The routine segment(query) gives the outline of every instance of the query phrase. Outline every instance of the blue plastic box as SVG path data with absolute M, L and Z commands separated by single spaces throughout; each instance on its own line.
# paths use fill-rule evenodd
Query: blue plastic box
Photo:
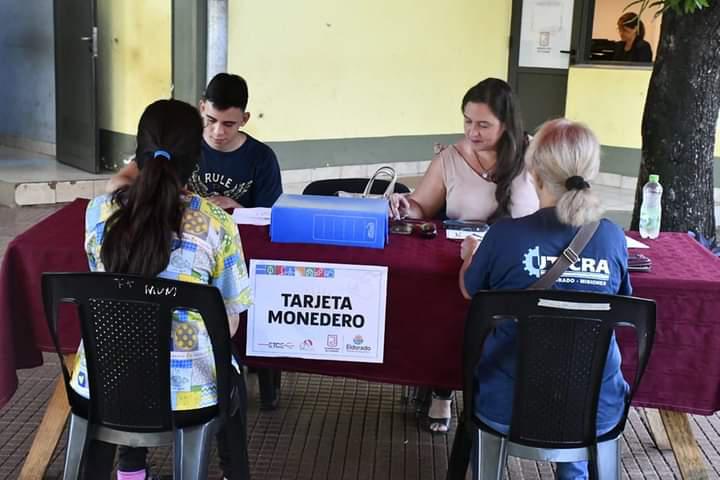
M 290 243 L 310 243 L 375 248 L 384 248 L 388 238 L 388 203 L 386 199 L 349 198 L 343 197 L 303 195 L 282 194 L 272 207 L 271 214 L 270 236 L 273 242 Z

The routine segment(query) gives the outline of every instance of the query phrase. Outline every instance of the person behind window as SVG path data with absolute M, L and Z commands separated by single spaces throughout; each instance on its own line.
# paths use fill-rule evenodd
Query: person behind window
M 159 100 L 148 106 L 139 120 L 135 161 L 137 171 L 133 181 L 108 194 L 94 198 L 87 207 L 85 217 L 85 249 L 91 271 L 126 273 L 206 284 L 217 287 L 223 296 L 231 336 L 238 328 L 240 314 L 251 304 L 251 289 L 238 231 L 230 215 L 208 200 L 190 192 L 185 187 L 201 156 L 203 123 L 198 111 L 190 105 L 176 100 Z M 176 425 L 189 424 L 217 404 L 213 355 L 208 332 L 202 319 L 196 312 L 178 311 L 173 313 L 171 349 L 171 405 Z M 245 383 L 234 360 L 233 382 L 237 388 L 240 407 L 218 434 L 218 450 L 224 475 L 229 479 L 247 479 L 249 475 L 246 444 L 245 399 Z M 113 444 L 93 441 L 88 449 L 84 478 L 110 478 L 116 448 Z M 146 449 L 121 446 L 119 450 L 118 480 L 140 480 L 148 477 L 146 470 Z M 83 343 L 80 344 L 70 385 L 81 397 L 90 397 Z M 195 340 L 188 343 L 181 333 L 190 331 Z
M 570 243 L 581 226 L 601 219 L 602 209 L 590 183 L 598 173 L 600 148 L 597 138 L 586 126 L 562 118 L 545 122 L 531 142 L 526 155 L 526 161 L 537 189 L 541 208 L 534 214 L 518 219 L 502 219 L 492 226 L 480 244 L 474 237 L 468 237 L 461 246 L 462 265 L 459 276 L 460 291 L 468 299 L 484 289 L 527 289 L 543 274 L 540 269 L 529 268 L 524 260 L 528 255 L 558 256 Z M 517 327 L 512 321 L 499 325 L 486 341 L 476 374 L 475 413 L 482 421 L 498 432 L 508 433 L 511 418 L 514 386 Z M 567 283 L 577 272 L 565 272 L 554 284 L 553 289 L 579 290 L 610 294 L 631 295 L 626 246 L 624 233 L 620 227 L 607 219 L 602 219 L 594 235 L 580 254 L 581 259 L 576 265 L 581 272 L 593 272 L 593 284 Z M 621 355 L 614 335 L 608 350 L 598 404 L 597 419 L 598 435 L 609 432 L 624 414 L 625 398 L 629 390 L 620 369 Z M 587 479 L 587 462 L 558 463 L 558 479 Z
M 644 40 L 645 32 L 644 24 L 635 12 L 629 12 L 624 14 L 618 19 L 617 26 L 621 41 L 616 43 L 613 61 L 636 62 L 652 62 L 652 49 L 649 43 Z
M 480 82 L 468 90 L 462 100 L 461 109 L 464 119 L 464 137 L 458 142 L 440 151 L 434 158 L 415 191 L 410 194 L 393 194 L 390 198 L 390 212 L 396 218 L 406 217 L 432 219 L 445 208 L 445 214 L 449 219 L 472 220 L 490 222 L 506 216 L 521 217 L 538 210 L 538 199 L 529 175 L 524 167 L 523 156 L 527 142 L 519 110 L 510 86 L 504 80 L 489 78 Z M 435 389 L 428 414 L 428 428 L 433 432 L 446 433 L 449 428 L 451 417 L 451 390 Z

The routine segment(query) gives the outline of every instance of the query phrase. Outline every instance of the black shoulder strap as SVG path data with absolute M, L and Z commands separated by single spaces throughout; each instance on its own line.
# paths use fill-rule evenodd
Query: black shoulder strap
M 529 289 L 550 289 L 555 282 L 568 268 L 579 260 L 579 255 L 596 232 L 600 222 L 596 221 L 582 226 L 578 231 L 568 246 L 557 259 L 549 270 L 536 281 Z

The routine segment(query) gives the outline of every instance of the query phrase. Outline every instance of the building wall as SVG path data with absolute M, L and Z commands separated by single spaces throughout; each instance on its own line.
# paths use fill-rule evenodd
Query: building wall
M 154 100 L 171 97 L 171 62 L 172 58 L 171 37 L 171 0 L 98 0 L 99 55 L 98 62 L 98 119 L 100 128 L 119 133 L 134 135 L 140 115 L 146 106 Z
M 640 160 L 640 150 L 642 146 L 641 127 L 646 95 L 652 70 L 648 67 L 575 66 L 569 70 L 566 106 L 566 117 L 583 122 L 594 130 L 603 146 L 602 171 L 632 176 L 636 176 L 639 168 Z M 715 183 L 720 186 L 720 128 L 716 132 L 715 149 Z
M 98 94 L 98 124 L 100 131 L 100 161 L 104 168 L 115 169 L 121 166 L 123 161 L 133 154 L 138 121 L 145 107 L 154 100 L 170 98 L 172 91 L 172 53 L 171 0 L 97 0 L 97 18 L 99 31 L 97 88 Z
M 651 69 L 647 67 L 626 68 L 599 66 L 578 66 L 570 69 L 569 73 L 566 106 L 566 116 L 586 123 L 595 131 L 603 145 L 638 149 L 642 146 L 641 129 L 642 116 L 651 73 Z M 720 156 L 720 128 L 716 135 L 715 156 Z
M 427 0 L 369 0 L 351 3 L 328 0 L 306 0 L 302 2 L 234 0 L 229 5 L 228 69 L 245 77 L 249 82 L 251 120 L 246 130 L 266 141 L 286 142 L 328 139 L 364 139 L 382 137 L 438 135 L 462 131 L 460 103 L 463 94 L 473 84 L 488 76 L 506 78 L 509 40 L 510 0 L 450 0 L 441 4 Z
M 47 144 L 55 144 L 54 52 L 52 0 L 14 1 L 5 0 L 0 3 L 0 85 L 0 141 L 7 142 L 8 138 L 22 138 L 32 142 Z

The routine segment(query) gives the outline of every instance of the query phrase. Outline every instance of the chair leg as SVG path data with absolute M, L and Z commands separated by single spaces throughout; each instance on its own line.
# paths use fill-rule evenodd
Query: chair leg
M 506 439 L 478 430 L 477 434 L 475 438 L 472 453 L 472 476 L 473 480 L 502 480 L 507 457 L 507 448 Z
M 75 480 L 79 479 L 80 472 L 88 429 L 88 424 L 87 420 L 76 415 L 72 414 L 69 429 L 63 478 L 65 480 Z
M 597 444 L 597 468 L 599 480 L 617 480 L 621 479 L 621 449 L 620 438 L 615 439 Z
M 456 433 L 452 447 L 450 458 L 448 462 L 448 471 L 447 480 L 465 480 L 468 467 L 472 453 L 473 445 L 473 440 L 475 437 L 475 432 L 469 430 L 468 426 L 465 421 L 464 415 L 460 414 Z
M 173 478 L 181 480 L 195 480 L 207 478 L 208 464 L 208 457 L 210 452 L 212 439 L 216 430 L 212 421 L 203 425 L 179 429 L 175 432 L 174 455 Z
M 409 404 L 410 390 L 411 387 L 407 385 L 402 385 L 401 388 L 401 403 L 405 404 Z

